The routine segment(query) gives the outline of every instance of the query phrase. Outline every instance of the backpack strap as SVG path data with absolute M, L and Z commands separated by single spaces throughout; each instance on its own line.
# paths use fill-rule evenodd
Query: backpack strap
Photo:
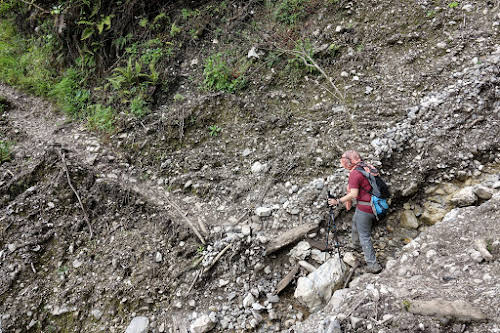
M 369 178 L 370 174 L 363 169 L 363 168 L 359 166 L 354 169 L 362 173 L 362 174 L 369 182 Z M 361 190 L 362 189 L 367 193 L 371 195 L 372 195 L 371 191 L 369 191 L 365 188 L 361 186 Z

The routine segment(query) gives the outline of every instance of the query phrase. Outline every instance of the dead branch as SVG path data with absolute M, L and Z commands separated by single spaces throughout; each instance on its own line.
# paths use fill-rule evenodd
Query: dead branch
M 92 239 L 93 235 L 93 233 L 90 221 L 81 199 L 78 193 L 74 187 L 71 181 L 69 173 L 65 159 L 65 157 L 64 153 L 60 150 L 58 152 L 61 158 L 63 168 L 66 174 L 68 184 L 76 196 L 84 215 L 84 218 L 86 222 L 90 232 L 90 239 Z
M 25 0 L 19 0 L 29 6 L 32 6 L 36 8 L 46 14 L 48 14 L 51 12 L 35 4 L 33 0 L 33 2 L 29 2 Z
M 349 283 L 356 269 L 359 267 L 359 263 L 357 261 L 356 263 L 351 269 L 348 276 L 347 277 L 344 284 L 343 288 L 345 289 Z
M 221 252 L 220 250 L 220 252 L 214 259 L 210 265 L 203 270 L 202 274 L 203 274 L 209 271 L 217 262 L 232 245 L 230 242 Z
M 340 101 L 345 105 L 345 95 L 342 93 L 333 80 L 326 72 L 313 58 L 309 52 L 305 48 L 302 44 L 292 41 L 296 45 L 295 49 L 286 49 L 279 47 L 276 43 L 271 41 L 270 43 L 274 49 L 276 49 L 283 54 L 292 55 L 301 60 L 306 67 L 314 69 L 318 71 L 326 80 L 331 88 L 329 88 L 323 85 L 321 87 L 334 98 Z M 358 131 L 356 123 L 353 121 L 353 117 L 352 113 L 347 110 L 344 105 L 345 111 L 349 121 L 356 135 L 358 135 Z
M 169 204 L 177 211 L 188 224 L 191 228 L 195 234 L 199 239 L 202 243 L 204 246 L 206 243 L 206 242 L 203 237 L 192 222 L 185 216 L 183 211 L 172 201 L 167 198 L 165 198 L 168 203 Z

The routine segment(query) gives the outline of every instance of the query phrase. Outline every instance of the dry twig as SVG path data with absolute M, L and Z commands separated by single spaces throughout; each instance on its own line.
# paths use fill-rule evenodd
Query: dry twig
M 191 228 L 195 234 L 199 239 L 202 243 L 204 246 L 206 243 L 206 242 L 203 237 L 193 223 L 185 216 L 183 211 L 172 201 L 166 198 L 165 198 L 168 203 L 179 213 L 188 224 Z
M 87 213 L 84 207 L 81 199 L 78 193 L 74 187 L 71 181 L 69 173 L 65 159 L 65 157 L 64 153 L 60 150 L 58 152 L 61 158 L 63 168 L 66 174 L 68 184 L 76 196 L 84 215 L 84 218 L 86 222 L 90 232 L 90 239 L 92 239 L 93 235 L 93 233 L 90 221 Z
M 28 5 L 28 6 L 32 6 L 38 9 L 44 13 L 47 14 L 51 13 L 49 11 L 35 4 L 33 0 L 33 2 L 29 2 L 24 0 L 19 0 L 22 2 Z

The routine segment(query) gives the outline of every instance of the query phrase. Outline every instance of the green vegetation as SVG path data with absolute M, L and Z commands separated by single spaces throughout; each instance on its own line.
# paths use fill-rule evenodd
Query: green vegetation
M 448 4 L 449 9 L 450 8 L 454 8 L 458 7 L 459 3 L 456 1 L 454 1 Z
M 46 96 L 50 90 L 55 79 L 55 72 L 50 69 L 54 67 L 51 61 L 57 43 L 52 34 L 43 35 L 36 39 L 25 40 L 18 35 L 11 21 L 3 18 L 0 22 L 0 81 L 17 86 L 23 89 L 41 96 Z
M 114 131 L 114 113 L 112 107 L 105 107 L 100 104 L 95 104 L 88 107 L 88 114 L 87 119 L 89 128 L 93 130 L 98 130 L 106 133 L 110 133 Z
M 2 140 L 0 140 L 0 165 L 10 160 L 11 156 L 11 148 L 10 150 L 11 145 L 9 142 Z
M 178 93 L 176 93 L 173 98 L 174 100 L 174 101 L 178 102 L 182 102 L 185 98 L 182 94 Z
M 58 106 L 67 114 L 75 118 L 81 118 L 81 111 L 86 109 L 90 96 L 90 91 L 86 89 L 80 89 L 83 85 L 83 79 L 80 72 L 73 68 L 69 68 L 63 75 L 60 81 L 56 84 L 54 86 L 49 93 L 55 100 Z
M 403 308 L 407 311 L 409 311 L 411 304 L 412 303 L 408 300 L 403 300 L 402 302 Z
M 218 136 L 222 129 L 216 125 L 212 125 L 208 127 L 209 131 L 209 135 L 212 136 Z
M 308 0 L 283 0 L 278 3 L 277 8 L 275 12 L 275 16 L 277 21 L 288 25 L 294 25 L 298 21 L 304 17 L 306 13 L 305 9 L 305 5 L 310 2 Z
M 170 31 L 170 36 L 173 37 L 174 37 L 181 32 L 181 28 L 177 26 L 176 26 L 175 22 L 173 23 L 172 23 Z
M 150 112 L 149 108 L 147 107 L 147 103 L 141 96 L 137 96 L 131 100 L 130 105 L 130 112 L 135 116 L 138 118 L 142 118 L 143 117 L 148 113 Z
M 213 55 L 206 60 L 204 68 L 204 80 L 203 84 L 206 90 L 219 91 L 231 92 L 231 93 L 244 88 L 246 84 L 246 78 L 237 70 L 231 70 L 227 63 L 223 59 L 222 53 L 218 53 Z

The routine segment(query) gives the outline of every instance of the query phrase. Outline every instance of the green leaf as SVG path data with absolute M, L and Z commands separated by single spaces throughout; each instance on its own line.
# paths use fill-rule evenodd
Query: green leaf
M 94 31 L 95 30 L 91 27 L 87 27 L 87 29 L 86 27 L 82 33 L 81 41 L 82 39 L 82 41 L 87 39 L 91 37 Z

